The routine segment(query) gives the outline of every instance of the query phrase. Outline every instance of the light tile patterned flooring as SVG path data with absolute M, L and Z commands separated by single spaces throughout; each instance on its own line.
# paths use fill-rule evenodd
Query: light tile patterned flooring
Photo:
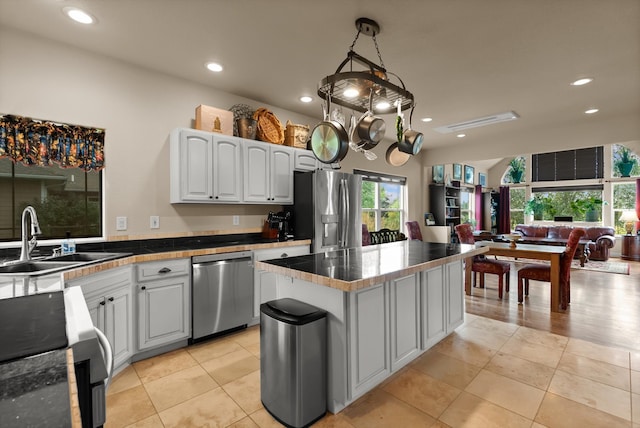
M 640 427 L 640 354 L 467 314 L 465 324 L 444 340 L 337 415 L 328 414 L 313 426 L 338 428 L 411 427 Z M 236 334 L 185 348 L 133 364 L 117 375 L 109 388 L 107 399 L 107 427 L 281 427 L 260 404 L 259 330 L 257 326 Z

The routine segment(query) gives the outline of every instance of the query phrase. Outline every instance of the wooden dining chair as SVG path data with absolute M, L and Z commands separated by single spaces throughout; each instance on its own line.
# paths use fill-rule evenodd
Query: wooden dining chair
M 586 232 L 584 228 L 574 228 L 569 235 L 564 253 L 562 254 L 560 264 L 560 301 L 562 309 L 566 309 L 570 299 L 570 277 L 571 263 L 574 256 L 580 240 Z M 529 292 L 529 280 L 541 281 L 550 283 L 551 279 L 551 269 L 549 265 L 541 264 L 527 264 L 518 270 L 518 302 L 523 303 L 523 288 L 524 290 L 524 295 L 528 296 Z
M 416 221 L 406 221 L 405 224 L 407 228 L 409 240 L 418 240 L 422 241 L 423 240 L 419 223 Z
M 499 280 L 498 287 L 498 293 L 499 299 L 503 299 L 503 286 L 508 293 L 509 291 L 510 263 L 504 261 L 488 259 L 483 255 L 477 255 L 472 260 L 473 286 L 476 287 L 476 275 L 480 273 L 480 288 L 484 288 L 484 275 L 487 273 L 498 275 Z M 470 224 L 461 224 L 454 227 L 461 244 L 469 244 L 473 245 L 475 241 Z M 505 276 L 506 280 L 502 281 Z

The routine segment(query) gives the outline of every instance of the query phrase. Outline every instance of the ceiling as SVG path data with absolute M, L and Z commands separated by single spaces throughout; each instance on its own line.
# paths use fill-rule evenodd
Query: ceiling
M 315 1 L 293 0 L 179 0 L 0 0 L 0 25 L 18 29 L 153 70 L 192 81 L 322 120 L 321 101 L 316 93 L 319 80 L 335 72 L 356 35 L 355 19 L 362 16 L 376 20 L 382 29 L 377 39 L 386 69 L 400 76 L 417 101 L 412 126 L 425 134 L 425 148 L 440 156 L 451 150 L 467 152 L 469 160 L 608 143 L 640 140 L 640 0 L 396 0 L 331 0 Z M 436 127 L 512 110 L 518 113 L 521 119 L 467 130 L 465 139 L 434 131 Z M 60 10 L 65 6 L 79 6 L 97 18 L 97 25 L 85 26 L 71 22 Z M 377 63 L 378 59 L 371 37 L 360 35 L 354 51 Z M 210 73 L 203 64 L 212 60 L 224 65 L 223 73 Z M 570 86 L 570 82 L 582 77 L 593 77 L 593 83 L 580 87 Z M 313 102 L 305 105 L 298 100 L 301 95 L 313 95 Z M 600 108 L 596 115 L 583 114 L 588 108 Z M 433 121 L 425 124 L 416 119 L 432 116 Z

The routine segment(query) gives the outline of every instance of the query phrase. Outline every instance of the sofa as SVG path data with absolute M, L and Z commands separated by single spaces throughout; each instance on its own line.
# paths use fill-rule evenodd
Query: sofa
M 382 229 L 378 231 L 369 232 L 369 244 L 373 245 L 386 243 L 405 240 L 407 239 L 405 235 L 398 230 Z M 364 243 L 366 240 L 363 235 L 363 246 L 368 245 Z
M 595 227 L 584 227 L 586 233 L 582 239 L 588 239 L 592 242 L 588 246 L 590 260 L 607 261 L 609 257 L 609 250 L 615 246 L 615 230 L 611 227 Z M 524 237 L 555 238 L 567 239 L 574 226 L 550 226 L 517 224 L 514 231 Z M 577 258 L 580 255 L 576 253 Z

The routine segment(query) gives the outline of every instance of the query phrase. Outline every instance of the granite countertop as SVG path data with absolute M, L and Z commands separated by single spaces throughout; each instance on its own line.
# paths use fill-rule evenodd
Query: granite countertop
M 434 243 L 412 240 L 327 252 L 287 258 L 255 262 L 256 268 L 346 291 L 353 291 L 386 281 L 487 252 L 488 248 L 477 248 L 473 245 Z
M 292 246 L 310 245 L 312 240 L 306 239 L 304 240 L 292 240 L 284 241 L 264 240 L 242 241 L 215 243 L 195 243 L 182 246 L 162 247 L 150 247 L 138 249 L 124 248 L 121 250 L 133 253 L 132 255 L 122 258 L 78 268 L 63 272 L 63 277 L 65 281 L 121 266 L 137 263 L 183 258 L 189 258 L 195 256 L 224 253 L 240 251 L 248 251 L 275 248 L 284 248 Z
M 0 424 L 3 428 L 40 426 L 55 427 L 69 427 L 73 425 L 70 396 L 67 349 L 60 349 L 5 363 L 0 366 Z

